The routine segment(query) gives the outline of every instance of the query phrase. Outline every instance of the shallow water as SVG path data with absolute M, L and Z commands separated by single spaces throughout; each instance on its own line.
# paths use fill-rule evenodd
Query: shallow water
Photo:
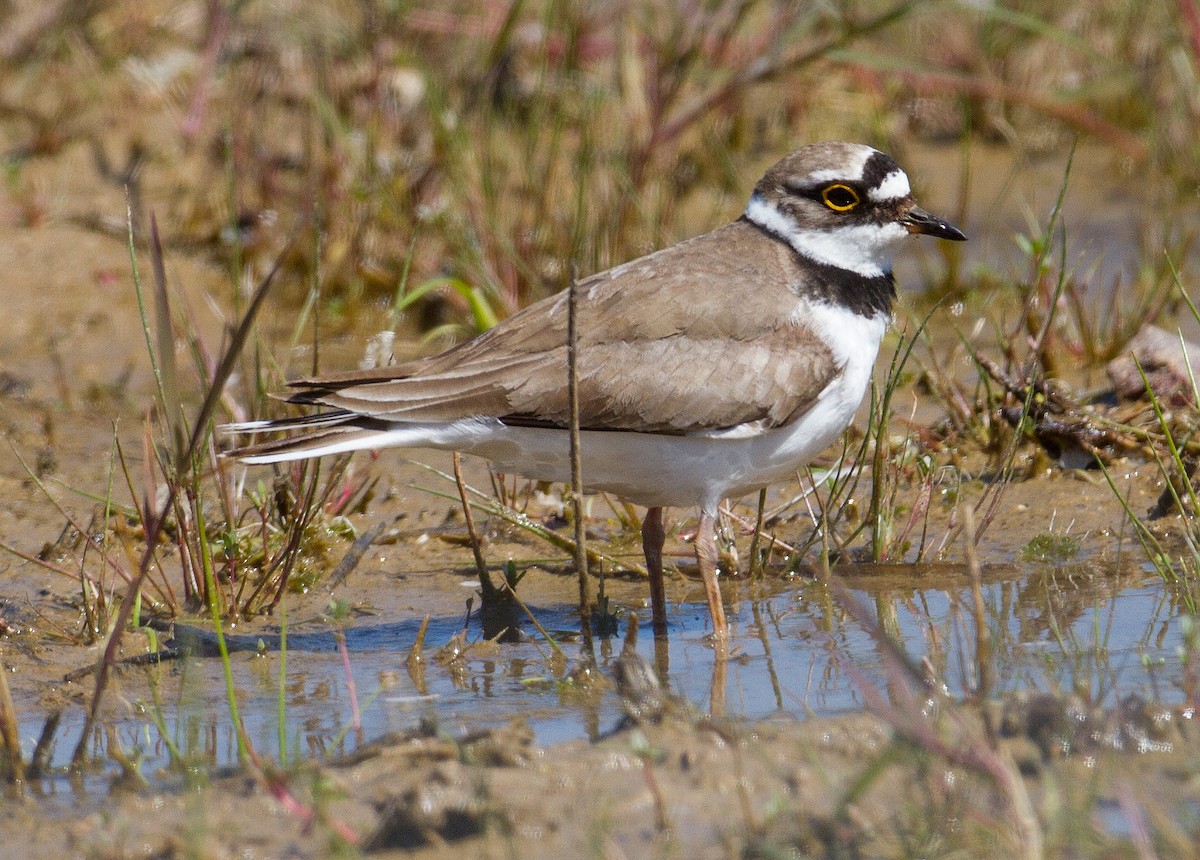
M 531 723 L 540 744 L 599 736 L 619 725 L 622 707 L 613 687 L 591 697 L 560 681 L 548 645 L 539 638 L 469 649 L 454 670 L 436 659 L 436 650 L 462 628 L 462 618 L 432 619 L 426 639 L 424 690 L 417 686 L 404 665 L 420 624 L 416 616 L 393 621 L 360 620 L 346 629 L 349 660 L 361 710 L 361 732 L 352 729 L 352 705 L 344 665 L 329 625 L 289 630 L 285 702 L 287 758 L 344 754 L 386 733 L 432 723 L 451 736 L 521 718 Z M 707 638 L 707 609 L 702 601 L 671 604 L 669 645 L 658 649 L 646 622 L 639 633 L 639 652 L 665 672 L 670 688 L 703 712 L 718 713 L 736 721 L 838 714 L 864 708 L 871 693 L 884 696 L 897 678 L 887 670 L 887 656 L 873 636 L 824 585 L 796 577 L 790 581 L 727 586 L 726 601 L 734 638 L 723 685 L 714 689 L 715 653 Z M 1180 608 L 1171 604 L 1159 578 L 1094 562 L 1055 567 L 1035 564 L 987 569 L 982 593 L 990 636 L 993 696 L 1016 690 L 1078 691 L 1087 700 L 1108 705 L 1133 691 L 1169 704 L 1180 700 Z M 849 595 L 916 660 L 926 659 L 950 694 L 959 697 L 975 686 L 976 654 L 971 589 L 963 567 L 942 565 L 917 567 L 842 567 Z M 191 657 L 153 667 L 123 670 L 116 694 L 146 697 L 146 678 L 158 680 L 167 735 L 189 762 L 212 768 L 236 764 L 237 753 L 218 659 Z M 231 662 L 246 734 L 258 755 L 279 761 L 279 654 L 269 637 L 235 637 Z M 113 739 L 150 779 L 169 765 L 169 748 L 155 724 L 151 702 L 135 697 L 132 710 L 143 713 L 97 729 L 88 746 L 95 768 L 83 782 L 100 788 L 117 769 L 109 754 Z M 71 708 L 59 730 L 51 763 L 65 769 L 82 727 L 81 711 Z M 577 630 L 577 616 L 571 605 L 543 606 L 529 593 L 537 619 L 547 630 Z M 36 718 L 21 724 L 22 744 L 29 755 L 42 725 Z M 600 663 L 607 668 L 620 651 L 621 640 L 599 640 Z M 481 642 L 478 621 L 470 619 L 467 642 Z M 67 788 L 50 780 L 42 786 L 51 795 Z M 563 647 L 569 657 L 579 654 L 579 645 L 568 640 Z M 253 650 L 261 638 L 268 651 Z

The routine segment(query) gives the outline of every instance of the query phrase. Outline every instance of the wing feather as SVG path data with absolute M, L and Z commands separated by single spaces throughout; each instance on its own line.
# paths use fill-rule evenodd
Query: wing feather
M 807 409 L 838 371 L 833 355 L 813 332 L 796 322 L 797 282 L 804 275 L 788 248 L 745 222 L 738 222 L 580 282 L 579 346 L 581 425 L 586 429 L 668 433 L 719 429 L 757 423 L 766 429 L 788 423 Z M 389 368 L 299 380 L 292 401 L 327 406 L 385 420 L 430 422 L 484 416 L 521 423 L 567 426 L 566 295 L 562 293 L 537 303 L 476 338 L 436 356 Z

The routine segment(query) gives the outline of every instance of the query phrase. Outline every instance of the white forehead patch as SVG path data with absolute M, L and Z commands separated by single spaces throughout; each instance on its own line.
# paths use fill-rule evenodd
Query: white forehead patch
M 910 195 L 911 190 L 908 178 L 902 170 L 896 169 L 885 176 L 878 186 L 869 190 L 868 195 L 871 200 L 878 202 L 901 199 Z
M 846 160 L 843 165 L 836 169 L 822 169 L 813 171 L 807 175 L 807 180 L 812 183 L 817 183 L 835 180 L 861 180 L 866 163 L 877 151 L 867 146 L 857 146 L 849 149 Z

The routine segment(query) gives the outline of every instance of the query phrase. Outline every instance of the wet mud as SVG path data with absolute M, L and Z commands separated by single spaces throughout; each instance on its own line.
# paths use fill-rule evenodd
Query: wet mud
M 393 452 L 365 465 L 381 479 L 367 508 L 349 517 L 356 534 L 384 527 L 335 587 L 326 578 L 286 597 L 286 625 L 278 612 L 227 626 L 232 678 L 252 755 L 242 769 L 211 625 L 196 612 L 128 635 L 94 732 L 80 737 L 104 637 L 87 635 L 77 572 L 101 552 L 79 528 L 102 520 L 105 498 L 129 499 L 119 457 L 142 468 L 141 432 L 154 391 L 123 232 L 126 200 L 82 143 L 28 165 L 22 182 L 54 203 L 47 218 L 19 213 L 29 195 L 3 195 L 5 303 L 0 322 L 0 540 L 0 662 L 14 703 L 23 759 L 41 772 L 5 789 L 0 802 L 0 857 L 321 857 L 356 851 L 379 857 L 650 857 L 914 856 L 956 851 L 1008 857 L 1030 848 L 1031 815 L 1068 848 L 1072 815 L 1101 819 L 1089 838 L 1136 845 L 1150 824 L 1185 853 L 1200 825 L 1194 716 L 1195 644 L 1186 598 L 1151 571 L 1122 506 L 1097 470 L 1064 468 L 1044 454 L 1028 455 L 987 520 L 976 554 L 966 552 L 959 510 L 989 489 L 987 474 L 944 488 L 912 536 L 928 541 L 928 559 L 867 565 L 845 556 L 828 579 L 811 553 L 792 570 L 775 563 L 762 578 L 727 576 L 723 589 L 734 633 L 727 660 L 710 645 L 702 587 L 689 574 L 691 511 L 672 512 L 668 540 L 669 643 L 650 636 L 644 581 L 612 572 L 604 584 L 617 616 L 618 637 L 599 642 L 597 668 L 580 670 L 575 576 L 566 555 L 502 522 L 484 522 L 484 554 L 495 569 L 511 559 L 524 574 L 508 622 L 514 641 L 495 641 L 478 616 L 479 586 L 457 501 L 437 496 L 454 488 Z M 214 253 L 177 243 L 168 245 L 167 267 L 174 294 L 207 342 L 220 343 L 228 275 Z M 987 151 L 968 209 L 997 209 L 967 252 L 1003 270 L 1022 209 L 1007 196 L 1008 156 Z M 1098 178 L 1073 212 L 1091 213 L 1086 241 L 1104 245 L 1123 229 L 1112 208 L 1129 203 L 1102 155 L 1081 151 L 1075 170 Z M 329 326 L 323 366 L 353 367 L 369 337 L 387 326 L 386 309 L 370 305 Z M 1116 458 L 1111 471 L 1134 512 L 1150 512 L 1163 493 L 1155 470 L 1135 456 Z M 632 704 L 615 680 L 634 613 L 641 615 L 637 652 L 664 688 Z M 616 557 L 638 561 L 638 538 L 601 499 L 592 499 L 591 539 Z M 801 541 L 813 525 L 803 503 L 770 526 L 780 541 Z M 523 487 L 533 517 L 563 529 L 559 498 Z M 1039 164 L 1028 182 L 1030 206 L 1051 203 L 1056 165 Z M 271 339 L 286 333 L 296 296 L 282 296 L 263 323 Z M 326 574 L 351 552 L 351 539 L 335 535 L 322 562 Z M 913 151 L 914 171 L 932 175 L 947 151 Z M 744 569 L 751 537 L 735 524 L 730 530 Z M 800 484 L 771 488 L 768 508 L 797 496 Z M 485 467 L 466 463 L 468 482 L 490 486 Z M 929 260 L 906 258 L 899 271 L 908 282 Z M 168 188 L 197 169 L 189 162 L 159 181 Z M 1134 251 L 1126 240 L 1104 265 L 1120 267 Z M 560 656 L 528 617 L 530 613 L 566 653 Z M 413 457 L 447 471 L 445 455 Z M 752 523 L 756 510 L 744 503 L 735 512 Z M 115 152 L 129 141 L 99 136 Z M 1103 384 L 1092 368 L 1078 384 Z

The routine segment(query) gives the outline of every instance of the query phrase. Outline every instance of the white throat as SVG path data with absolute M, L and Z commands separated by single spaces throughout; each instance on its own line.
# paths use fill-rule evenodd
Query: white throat
M 758 193 L 751 197 L 745 212 L 747 219 L 787 241 L 797 253 L 814 261 L 838 268 L 852 271 L 865 277 L 879 277 L 891 271 L 893 253 L 897 245 L 909 234 L 907 229 L 898 223 L 846 225 L 822 229 L 801 229 Z

